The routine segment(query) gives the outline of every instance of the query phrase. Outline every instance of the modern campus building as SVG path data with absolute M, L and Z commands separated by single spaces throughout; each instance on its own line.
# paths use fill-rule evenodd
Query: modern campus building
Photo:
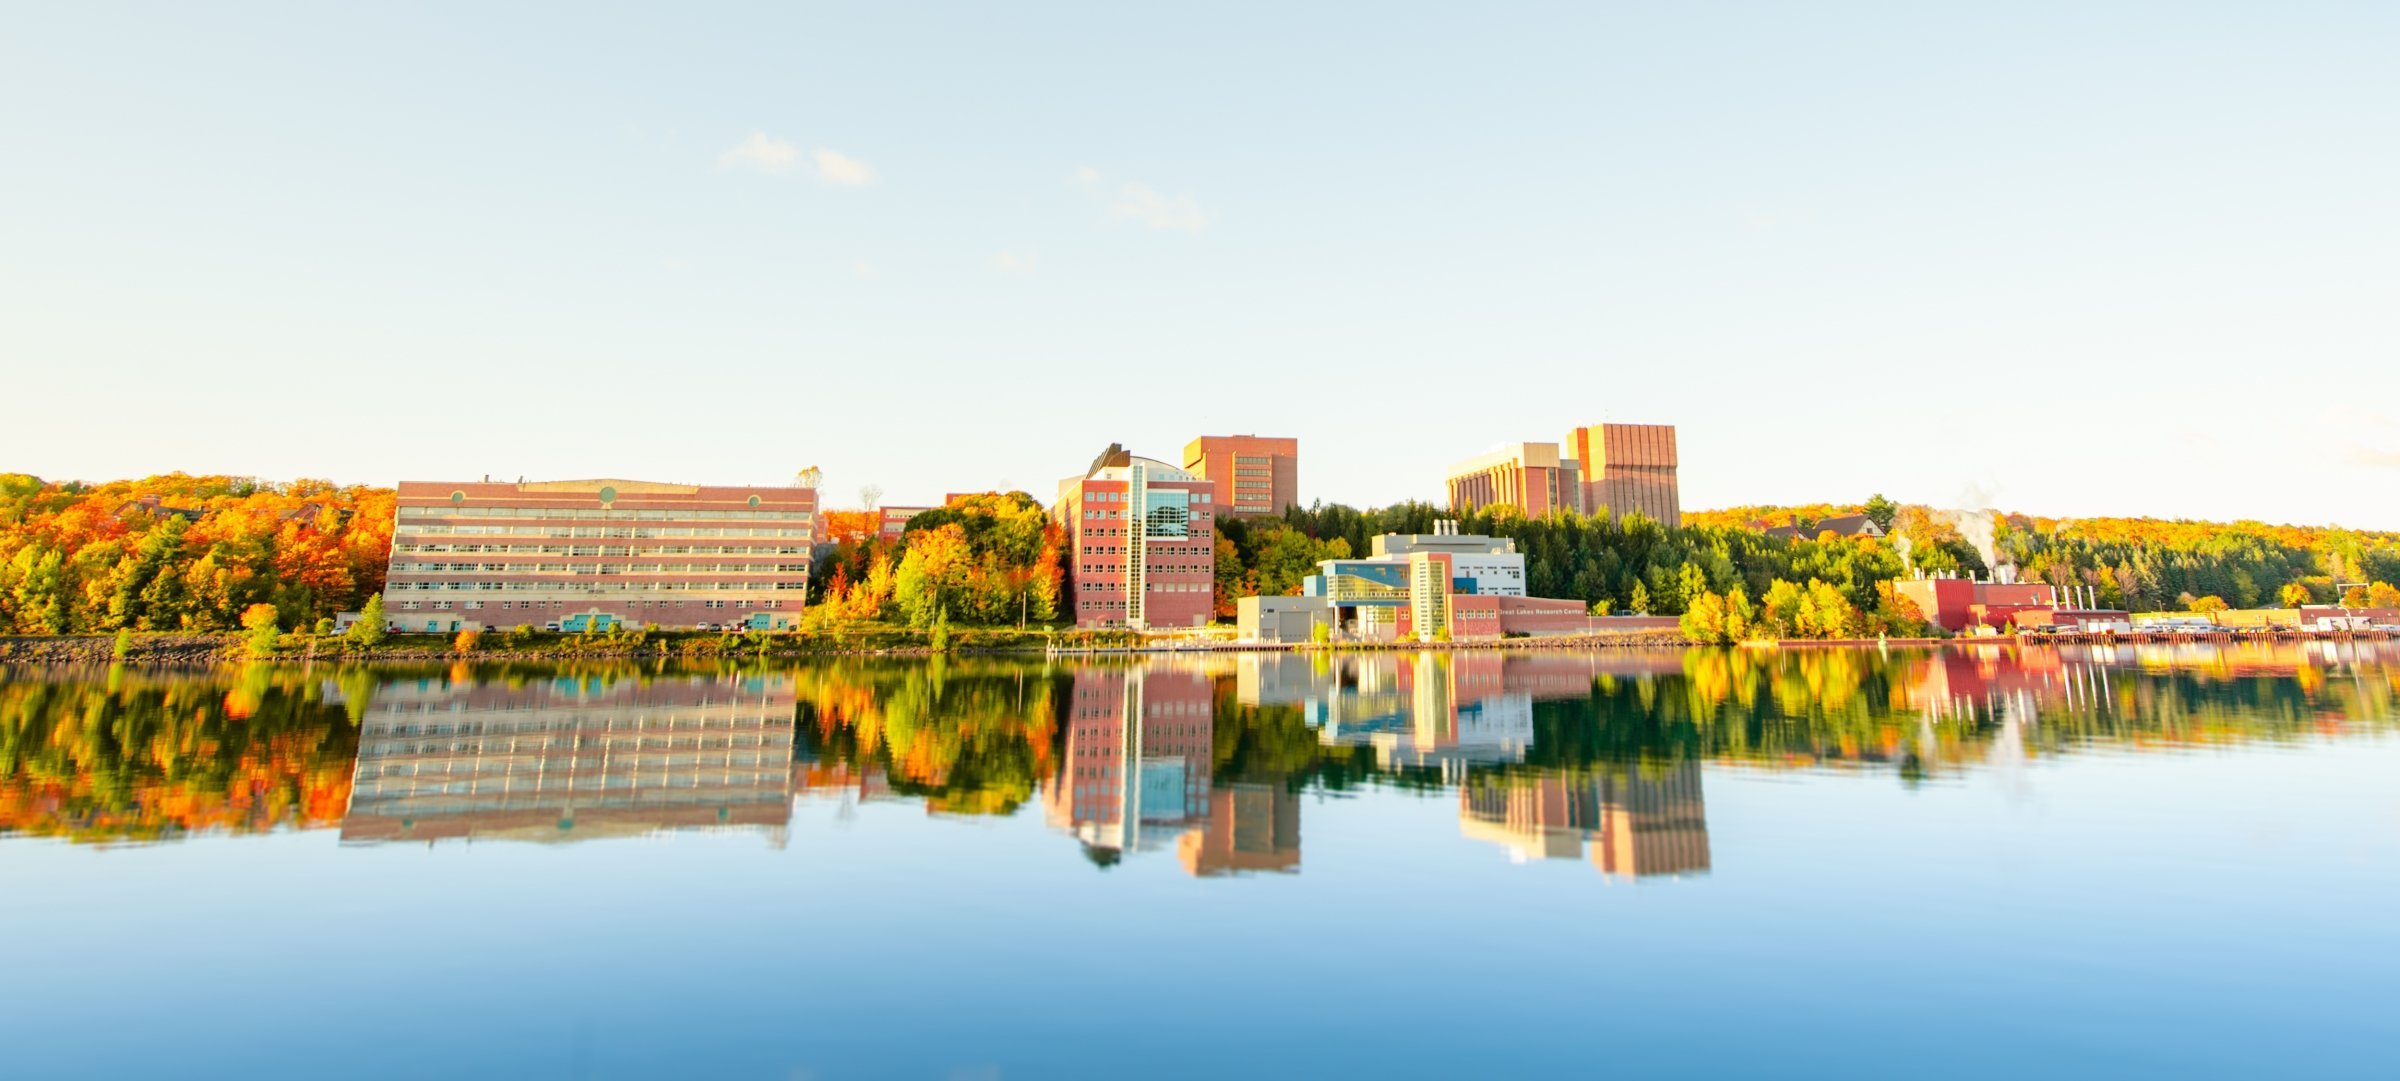
M 1215 485 L 1162 461 L 1134 456 L 1113 443 L 1082 475 L 1061 480 L 1051 514 L 1072 539 L 1071 608 L 1077 627 L 1143 630 L 1204 626 L 1214 613 Z
M 1529 518 L 1566 511 L 1590 515 L 1605 513 L 1618 518 L 1636 512 L 1670 527 L 1681 525 L 1675 430 L 1671 425 L 1602 424 L 1574 428 L 1563 443 L 1513 443 L 1450 467 L 1445 483 L 1450 507 L 1461 512 L 1491 506 L 1513 506 Z
M 524 483 L 403 481 L 398 487 L 397 518 L 384 597 L 389 630 L 438 633 L 523 625 L 565 631 L 629 626 L 782 628 L 796 625 L 804 604 L 817 507 L 815 487 L 720 487 L 619 480 Z
M 1199 437 L 1187 445 L 1184 454 L 1184 470 L 1214 485 L 1214 503 L 1222 513 L 1244 517 L 1279 516 L 1299 503 L 1297 475 L 1297 439 L 1236 435 Z
M 1558 443 L 1515 443 L 1451 466 L 1446 482 L 1449 506 L 1455 511 L 1464 512 L 1491 506 L 1514 506 L 1527 517 L 1542 517 L 1562 511 L 1583 512 L 1581 463 L 1562 456 Z
M 778 846 L 791 814 L 796 687 L 790 675 L 710 675 L 658 678 L 571 678 L 510 682 L 460 682 L 438 677 L 385 683 L 377 689 L 362 720 L 351 797 L 340 835 L 344 843 L 426 842 L 476 838 L 560 842 L 687 828 L 764 830 Z
M 1599 629 L 1652 630 L 1675 622 L 1592 617 L 1581 601 L 1527 596 L 1525 560 L 1511 539 L 1456 533 L 1454 522 L 1440 522 L 1434 535 L 1387 534 L 1373 539 L 1369 557 L 1320 561 L 1320 572 L 1304 580 L 1302 596 L 1241 598 L 1237 605 L 1237 635 L 1246 640 L 1268 642 L 1308 641 L 1321 633 L 1330 638 L 1370 641 L 1460 640 L 1581 633 Z
M 1566 437 L 1565 450 L 1581 465 L 1583 514 L 1594 515 L 1604 512 L 1617 517 L 1637 512 L 1670 528 L 1681 525 L 1676 429 L 1671 425 L 1605 423 L 1572 429 Z

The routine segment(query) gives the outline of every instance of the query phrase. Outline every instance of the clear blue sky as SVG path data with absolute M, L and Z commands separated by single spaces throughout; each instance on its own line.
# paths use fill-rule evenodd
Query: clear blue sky
M 1602 419 L 1678 424 L 1686 506 L 1892 497 L 2076 515 L 2131 513 L 2400 526 L 2400 4 L 2350 3 L 1579 5 L 1119 5 L 15 5 L 0 36 L 0 468 L 92 480 L 178 469 L 381 483 L 486 474 L 773 482 L 816 463 L 836 504 L 871 482 L 901 503 L 1005 484 L 1048 495 L 1112 439 L 1165 459 L 1200 432 L 1299 436 L 1305 496 L 1361 504 L 1436 497 L 1446 462 Z

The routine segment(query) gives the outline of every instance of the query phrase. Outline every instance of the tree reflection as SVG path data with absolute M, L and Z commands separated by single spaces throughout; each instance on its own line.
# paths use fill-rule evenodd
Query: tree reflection
M 344 695 L 357 685 L 296 669 L 263 666 L 199 676 L 157 674 L 115 666 L 106 670 L 65 673 L 11 672 L 0 683 L 0 831 L 97 842 L 165 840 L 200 831 L 253 832 L 285 827 L 320 827 L 338 823 L 348 800 L 356 733 L 343 708 Z
M 2387 729 L 2400 714 L 2400 644 L 2337 643 L 2035 648 L 2005 643 L 1938 650 L 1800 648 L 1673 651 L 1235 654 L 1069 664 L 993 658 L 852 658 L 774 667 L 741 664 L 447 665 L 399 668 L 253 666 L 187 674 L 128 669 L 11 670 L 0 684 L 0 832 L 112 841 L 325 826 L 383 816 L 395 837 L 425 835 L 382 791 L 385 767 L 404 764 L 446 786 L 520 774 L 519 765 L 608 787 L 649 783 L 614 762 L 585 769 L 578 751 L 533 749 L 529 732 L 502 742 L 419 750 L 397 729 L 362 760 L 359 732 L 414 709 L 479 710 L 489 722 L 539 710 L 590 747 L 640 748 L 646 716 L 690 709 L 677 698 L 733 686 L 774 687 L 738 736 L 784 753 L 742 789 L 763 800 L 839 792 L 844 800 L 912 800 L 935 814 L 1012 815 L 1032 803 L 1102 867 L 1168 849 L 1195 876 L 1298 870 L 1303 800 L 1373 786 L 1456 793 L 1462 829 L 1526 860 L 1571 852 L 1609 874 L 1693 873 L 1709 866 L 1699 766 L 1883 770 L 1907 784 L 2009 759 L 2069 754 L 2089 745 L 2148 751 Z M 353 770 L 374 766 L 376 800 L 354 799 Z M 627 828 L 665 828 L 637 814 Z

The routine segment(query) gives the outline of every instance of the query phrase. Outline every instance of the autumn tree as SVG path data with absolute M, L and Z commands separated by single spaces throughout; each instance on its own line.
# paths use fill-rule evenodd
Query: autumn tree
M 1728 632 L 1724 599 L 1715 593 L 1705 593 L 1688 604 L 1680 619 L 1680 627 L 1685 637 L 1692 642 L 1704 644 L 1726 644 L 1737 640 Z
M 252 658 L 270 657 L 275 652 L 279 636 L 278 613 L 274 605 L 261 603 L 249 606 L 243 613 L 240 621 L 245 633 L 245 649 Z
M 391 489 L 337 486 L 312 480 L 265 484 L 245 478 L 168 475 L 99 484 L 42 481 L 20 474 L 0 476 L 0 631 L 54 633 L 233 628 L 253 604 L 271 604 L 297 627 L 351 606 L 380 586 L 388 563 L 393 515 Z

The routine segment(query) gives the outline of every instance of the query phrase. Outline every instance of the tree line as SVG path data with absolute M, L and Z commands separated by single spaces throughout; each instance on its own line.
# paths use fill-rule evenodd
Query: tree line
M 1458 520 L 1460 531 L 1510 538 L 1526 557 L 1529 595 L 1580 600 L 1596 611 L 1683 616 L 1701 605 L 1712 620 L 1740 614 L 1734 597 L 1761 606 L 1781 582 L 1806 594 L 1815 582 L 1840 595 L 1858 629 L 1906 616 L 1880 584 L 1916 573 L 1987 573 L 1987 558 L 1959 527 L 1989 536 L 1990 558 L 2014 566 L 2026 580 L 2090 588 L 2100 605 L 2138 611 L 2335 603 L 2383 607 L 2400 601 L 2400 534 L 2297 526 L 2123 518 L 2061 519 L 1904 506 L 1878 496 L 1861 503 L 1696 512 L 1678 529 L 1636 515 L 1527 517 L 1505 506 L 1458 513 L 1420 501 L 1368 509 L 1321 503 L 1273 518 L 1220 520 L 1216 558 L 1216 613 L 1230 619 L 1240 596 L 1296 594 L 1321 560 L 1367 555 L 1379 533 L 1432 533 L 1436 520 Z M 95 485 L 0 473 L 0 634 L 247 630 L 264 640 L 265 605 L 280 629 L 305 629 L 378 595 L 388 565 L 393 521 L 393 490 L 309 480 L 284 483 L 179 473 Z M 873 512 L 825 511 L 829 539 L 813 566 L 809 619 L 830 622 L 887 621 L 915 626 L 1053 624 L 1067 616 L 1068 538 L 1030 495 L 1016 492 L 970 496 L 915 516 L 899 538 L 879 537 Z M 1861 513 L 1887 531 L 1881 538 L 1812 531 L 1816 522 Z M 1758 525 L 1792 525 L 1796 535 L 1769 535 Z
M 388 563 L 394 515 L 393 490 L 309 480 L 278 484 L 231 476 L 190 476 L 181 473 L 100 484 L 49 482 L 24 474 L 0 474 L 0 633 L 42 634 L 101 633 L 122 629 L 145 631 L 223 631 L 236 629 L 256 606 L 270 606 L 286 628 L 306 627 L 339 611 L 353 610 L 381 590 Z
M 1830 535 L 1783 537 L 1740 525 L 1689 525 L 1673 529 L 1638 514 L 1619 517 L 1565 513 L 1530 518 L 1509 507 L 1484 508 L 1460 514 L 1425 503 L 1410 502 L 1366 511 L 1331 503 L 1292 509 L 1280 518 L 1221 521 L 1217 571 L 1218 614 L 1230 616 L 1239 596 L 1296 594 L 1318 560 L 1367 555 L 1377 534 L 1432 534 L 1436 521 L 1455 520 L 1461 533 L 1509 538 L 1526 558 L 1528 595 L 1577 600 L 1600 612 L 1681 615 L 1703 597 L 1735 592 L 1762 598 L 1778 583 L 1822 582 L 1860 611 L 1875 611 L 1885 600 L 1877 586 L 1910 572 L 1981 573 L 1982 559 L 1952 526 L 1930 519 L 1915 524 L 1907 557 L 1887 538 Z
M 2354 606 L 2388 606 L 2400 600 L 2400 534 L 2264 524 L 2255 522 L 2217 523 L 2126 518 L 2051 519 L 2009 514 L 2000 518 L 1996 532 L 1997 549 L 2030 580 L 2090 587 L 2103 606 L 2145 611 L 2186 609 L 2209 597 L 2235 608 L 2348 603 Z
M 1885 583 L 1913 575 L 1986 575 L 1994 561 L 2014 567 L 2022 580 L 2090 588 L 2101 606 L 2136 611 L 2186 610 L 2212 597 L 2236 608 L 2322 604 L 2386 607 L 2400 600 L 2400 534 L 2245 522 L 2215 523 L 2131 518 L 2053 519 L 1985 511 L 1961 512 L 1897 503 L 1878 495 L 1862 503 L 1745 508 L 1688 515 L 1686 525 L 1672 529 L 1645 517 L 1562 514 L 1529 518 L 1507 506 L 1462 513 L 1415 501 L 1366 511 L 1332 503 L 1292 509 L 1280 518 L 1222 521 L 1217 562 L 1217 612 L 1229 618 L 1242 595 L 1295 595 L 1320 560 L 1367 555 L 1378 533 L 1432 533 L 1434 521 L 1456 520 L 1461 532 L 1511 538 L 1526 557 L 1529 595 L 1582 600 L 1598 611 L 1681 616 L 1703 603 L 1717 620 L 1736 595 L 1760 606 L 1780 583 L 1805 595 L 1816 582 L 1841 595 L 1854 631 L 1907 620 L 1910 607 L 1892 597 Z M 1817 522 L 1861 514 L 1886 532 L 1880 537 L 1815 531 Z M 1989 537 L 1989 559 L 1960 527 Z M 1764 625 L 1792 625 L 1777 605 Z M 1772 526 L 1792 526 L 1795 535 L 1769 535 Z

